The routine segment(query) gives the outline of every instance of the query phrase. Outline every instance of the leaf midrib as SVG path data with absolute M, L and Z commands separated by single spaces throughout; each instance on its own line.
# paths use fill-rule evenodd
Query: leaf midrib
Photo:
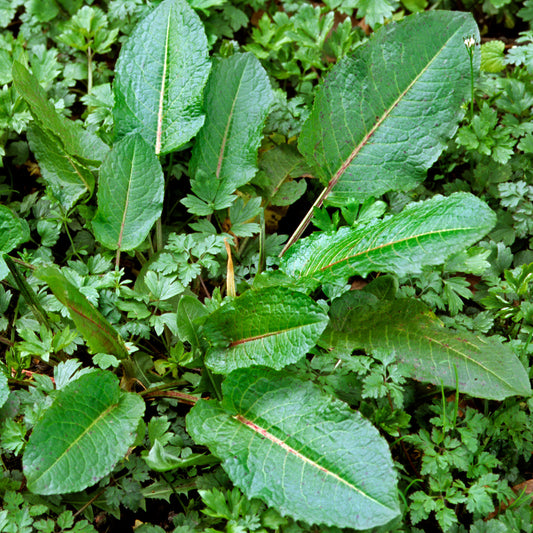
M 130 201 L 130 197 L 131 185 L 133 180 L 133 176 L 135 165 L 136 156 L 137 148 L 137 142 L 134 142 L 132 155 L 131 160 L 129 163 L 129 176 L 125 202 L 123 212 L 117 244 L 117 250 L 120 251 L 121 249 L 122 242 Z
M 159 155 L 161 151 L 161 144 L 164 104 L 164 99 L 166 87 L 167 70 L 168 66 L 169 44 L 169 40 L 170 20 L 172 9 L 171 5 L 168 15 L 167 20 L 164 53 L 164 59 L 163 68 L 159 98 L 156 135 L 155 154 Z
M 392 335 L 396 334 L 397 342 L 400 343 L 399 336 L 403 335 L 408 342 L 412 340 L 426 340 L 430 346 L 435 345 L 439 346 L 444 352 L 453 352 L 460 358 L 469 363 L 475 365 L 489 374 L 493 376 L 510 390 L 518 390 L 502 377 L 482 364 L 482 363 L 473 358 L 466 353 L 450 345 L 444 346 L 444 342 L 424 333 L 418 329 L 412 327 L 406 328 L 396 327 L 392 326 L 393 331 Z M 426 320 L 418 323 L 418 327 L 422 326 L 429 328 L 430 332 L 438 333 L 434 323 Z M 368 342 L 370 346 L 374 346 L 380 342 L 374 343 L 372 340 L 372 330 L 368 329 Z M 481 348 L 477 345 L 467 341 L 472 348 L 480 352 Z M 384 337 L 387 339 L 387 348 L 389 344 L 389 337 L 387 333 Z M 478 337 L 476 338 L 480 341 L 483 341 Z M 447 361 L 450 364 L 449 358 Z
M 280 439 L 261 426 L 239 414 L 231 416 L 232 418 L 243 424 L 248 428 L 294 456 L 306 464 L 330 476 L 336 481 L 341 483 L 368 500 L 390 511 L 391 509 L 362 490 L 330 470 L 324 467 L 290 446 L 284 441 Z
M 348 255 L 343 258 L 319 268 L 318 271 L 324 271 L 338 264 L 378 250 L 404 243 L 424 237 L 436 234 L 441 235 L 448 233 L 453 233 L 462 231 L 466 232 L 474 230 L 479 230 L 479 227 L 463 227 L 461 228 L 456 228 L 437 230 L 427 232 L 414 235 L 398 240 L 389 242 L 360 251 L 352 255 Z M 312 271 L 308 269 L 307 273 L 303 273 L 302 276 L 308 275 L 311 273 L 316 272 L 317 268 Z
M 421 77 L 429 69 L 432 64 L 440 55 L 453 37 L 455 37 L 457 30 L 443 44 L 427 64 L 413 79 L 408 85 L 399 95 L 395 101 L 386 109 L 369 131 L 355 147 L 350 154 L 339 167 L 330 181 L 323 196 L 322 201 L 326 198 L 355 158 L 368 142 L 373 135 L 383 123 L 391 114 L 398 104 L 406 95 Z
M 106 342 L 113 350 L 117 350 L 117 352 L 122 352 L 122 347 L 117 346 L 113 338 L 113 331 L 109 329 L 106 325 L 99 322 L 89 316 L 88 314 L 84 313 L 75 307 L 72 303 L 67 302 L 67 308 L 85 320 L 89 322 L 95 326 L 99 330 L 103 333 L 105 337 L 104 341 L 109 341 L 109 338 L 111 338 L 113 342 Z M 103 340 L 99 339 L 101 341 Z
M 109 406 L 95 418 L 89 426 L 87 426 L 85 430 L 80 433 L 77 438 L 73 440 L 49 467 L 42 471 L 41 475 L 33 479 L 33 483 L 42 478 L 62 460 L 90 431 L 94 427 L 102 420 L 106 418 L 109 414 L 119 406 L 119 403 L 116 403 Z
M 231 107 L 228 117 L 221 144 L 221 146 L 217 162 L 217 165 L 215 174 L 217 179 L 220 179 L 220 175 L 224 158 L 229 131 L 233 118 L 236 103 L 238 99 L 241 88 L 244 75 L 244 70 L 243 70 L 240 77 L 239 82 Z
M 320 324 L 321 320 L 316 321 L 307 323 L 287 328 L 277 330 L 272 332 L 268 332 L 254 336 L 252 336 L 232 341 L 229 345 L 229 347 L 232 347 L 269 337 L 283 334 L 303 328 Z

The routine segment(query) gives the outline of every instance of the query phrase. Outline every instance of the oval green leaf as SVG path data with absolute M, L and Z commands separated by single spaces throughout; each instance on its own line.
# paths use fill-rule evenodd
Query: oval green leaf
M 118 378 L 108 371 L 96 371 L 81 376 L 58 392 L 53 403 L 34 427 L 23 457 L 23 470 L 30 491 L 41 495 L 60 494 L 80 491 L 94 484 L 110 472 L 125 454 L 136 438 L 136 430 L 145 408 L 144 401 L 135 394 L 122 392 L 119 387 Z
M 292 276 L 316 280 L 320 282 L 357 275 L 365 276 L 371 272 L 383 272 L 400 274 L 420 272 L 423 266 L 441 264 L 452 254 L 463 250 L 477 241 L 489 232 L 497 221 L 495 215 L 485 203 L 469 193 L 455 193 L 448 197 L 436 196 L 429 200 L 408 205 L 401 213 L 378 222 L 351 228 L 345 227 L 334 233 L 319 233 L 301 240 L 288 250 L 279 267 Z
M 253 54 L 246 53 L 219 60 L 214 66 L 206 87 L 206 120 L 196 139 L 190 164 L 192 176 L 200 174 L 212 177 L 214 183 L 224 181 L 225 188 L 231 192 L 250 181 L 257 171 L 257 151 L 261 142 L 263 125 L 272 101 L 272 91 L 269 79 L 264 69 Z
M 232 372 L 222 385 L 224 397 L 222 402 L 199 400 L 187 417 L 187 431 L 197 443 L 207 445 L 214 454 L 223 460 L 223 466 L 234 483 L 250 498 L 258 497 L 283 514 L 313 524 L 364 529 L 387 523 L 399 514 L 396 477 L 387 443 L 370 423 L 341 402 L 321 392 L 315 385 L 263 367 L 255 367 Z
M 277 369 L 298 361 L 314 346 L 327 324 L 328 318 L 324 310 L 307 295 L 281 287 L 264 289 L 250 290 L 234 300 L 229 302 L 207 317 L 201 332 L 208 346 L 205 362 L 214 372 L 227 374 L 235 369 L 255 365 L 262 365 Z
M 116 75 L 113 86 L 115 100 L 114 115 L 116 136 L 121 137 L 137 129 L 157 154 L 164 154 L 175 150 L 190 140 L 198 131 L 203 124 L 202 95 L 210 70 L 207 41 L 201 21 L 185 0 L 165 0 L 138 24 L 121 50 L 116 67 Z
M 116 143 L 102 164 L 100 171 L 97 199 L 98 209 L 92 224 L 96 239 L 109 249 L 128 250 L 135 249 L 143 242 L 157 219 L 161 216 L 164 193 L 164 180 L 162 168 L 152 148 L 138 132 L 125 137 Z
M 58 300 L 67 307 L 70 315 L 78 330 L 82 334 L 93 353 L 100 353 L 111 354 L 119 358 L 127 357 L 128 353 L 124 341 L 104 317 L 87 299 L 79 290 L 64 277 L 56 267 L 40 267 L 35 273 L 36 277 L 46 282 Z
M 345 205 L 393 190 L 408 190 L 419 184 L 425 176 L 425 172 L 437 158 L 457 128 L 457 123 L 464 113 L 461 106 L 470 96 L 470 63 L 464 40 L 472 36 L 479 42 L 479 31 L 471 13 L 433 11 L 413 15 L 380 28 L 365 45 L 357 49 L 354 54 L 341 60 L 332 70 L 318 92 L 311 115 L 304 125 L 299 140 L 299 149 L 316 168 L 320 177 L 329 184 L 321 200 L 328 195 L 328 202 L 334 205 Z M 474 72 L 479 71 L 479 51 L 475 51 Z
M 349 353 L 356 349 L 393 351 L 412 379 L 453 388 L 476 397 L 499 400 L 515 395 L 530 396 L 531 388 L 527 372 L 511 349 L 497 340 L 445 328 L 429 308 L 419 301 L 410 299 L 380 300 L 374 295 L 364 291 L 351 291 L 334 301 L 331 311 L 331 321 L 319 342 L 321 346 Z

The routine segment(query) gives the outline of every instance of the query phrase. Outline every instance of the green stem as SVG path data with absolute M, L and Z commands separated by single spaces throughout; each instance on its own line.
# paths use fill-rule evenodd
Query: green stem
M 156 223 L 156 252 L 162 251 L 163 249 L 163 237 L 162 222 L 161 218 L 159 218 Z
M 471 88 L 471 92 L 470 113 L 470 120 L 472 120 L 474 116 L 474 77 L 473 56 L 473 50 L 470 50 L 469 57 L 470 55 L 470 60 Z

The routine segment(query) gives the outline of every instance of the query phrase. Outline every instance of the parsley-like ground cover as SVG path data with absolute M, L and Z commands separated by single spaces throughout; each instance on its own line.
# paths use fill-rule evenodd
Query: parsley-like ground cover
M 426 0 L 330 0 L 325 3 L 222 0 L 138 0 L 26 2 L 7 0 L 0 6 L 1 145 L 0 266 L 0 452 L 2 460 L 0 531 L 280 532 L 399 531 L 531 531 L 530 499 L 533 407 L 530 382 L 533 329 L 531 224 L 533 131 L 532 2 L 431 3 Z

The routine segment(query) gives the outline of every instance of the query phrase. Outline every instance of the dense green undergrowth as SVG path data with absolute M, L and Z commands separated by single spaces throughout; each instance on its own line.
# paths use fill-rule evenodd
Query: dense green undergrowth
M 533 531 L 530 495 L 533 418 L 530 382 L 532 347 L 533 83 L 533 4 L 501 1 L 428 4 L 427 0 L 330 0 L 325 3 L 205 0 L 112 0 L 108 2 L 6 0 L 0 3 L 0 125 L 3 162 L 0 190 L 0 342 L 3 348 L 0 364 L 0 532 L 63 531 L 215 532 L 464 531 L 473 532 Z

